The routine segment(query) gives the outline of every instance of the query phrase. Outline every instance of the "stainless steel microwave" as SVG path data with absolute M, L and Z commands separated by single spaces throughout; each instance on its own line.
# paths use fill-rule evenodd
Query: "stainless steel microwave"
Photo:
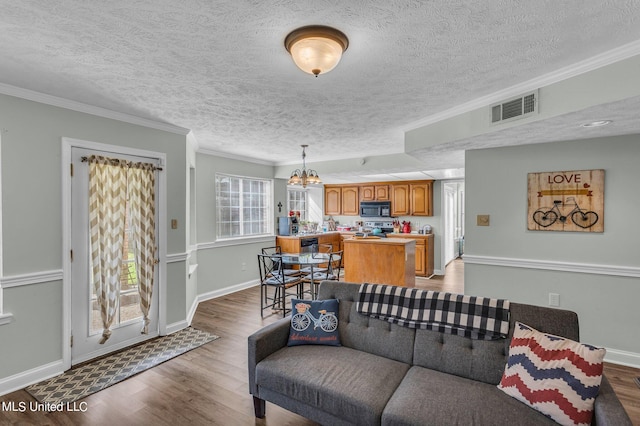
M 359 212 L 361 217 L 391 217 L 391 201 L 364 201 L 360 203 L 360 210 Z

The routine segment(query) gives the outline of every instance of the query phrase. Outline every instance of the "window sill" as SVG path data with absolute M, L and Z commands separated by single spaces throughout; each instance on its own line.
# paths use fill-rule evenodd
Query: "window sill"
M 265 243 L 265 242 L 272 243 L 275 241 L 275 235 L 264 235 L 262 236 L 244 237 L 225 239 L 219 239 L 213 242 L 205 243 L 198 243 L 198 250 L 207 249 L 223 247 L 242 245 L 246 244 Z
M 0 326 L 3 325 L 5 325 L 11 323 L 13 320 L 13 315 L 11 314 L 0 314 Z

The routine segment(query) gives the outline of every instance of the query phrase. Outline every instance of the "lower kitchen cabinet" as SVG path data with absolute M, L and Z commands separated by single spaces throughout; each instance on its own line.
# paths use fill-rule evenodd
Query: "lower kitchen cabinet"
M 404 238 L 416 240 L 415 257 L 415 272 L 416 276 L 429 277 L 434 274 L 434 238 L 433 234 L 398 234 L 395 233 L 387 235 L 390 237 L 397 238 Z

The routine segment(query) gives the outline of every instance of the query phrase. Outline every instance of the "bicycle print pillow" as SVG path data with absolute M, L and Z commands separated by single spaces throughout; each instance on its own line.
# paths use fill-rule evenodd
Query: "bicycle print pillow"
M 339 303 L 337 299 L 317 300 L 312 301 L 308 300 L 292 299 L 292 312 L 289 337 L 288 342 L 288 346 L 304 345 L 322 345 L 341 346 L 340 341 L 338 327 L 338 309 Z

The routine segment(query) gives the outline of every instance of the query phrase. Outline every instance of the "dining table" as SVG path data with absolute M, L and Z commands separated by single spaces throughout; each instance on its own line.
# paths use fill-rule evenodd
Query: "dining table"
M 283 264 L 288 265 L 296 265 L 300 267 L 304 267 L 308 266 L 310 269 L 309 279 L 310 279 L 310 293 L 313 300 L 316 300 L 317 292 L 316 285 L 314 281 L 314 267 L 329 263 L 329 260 L 335 261 L 340 259 L 335 253 L 331 259 L 331 253 L 311 252 L 304 252 L 302 253 L 284 253 L 280 254 Z

